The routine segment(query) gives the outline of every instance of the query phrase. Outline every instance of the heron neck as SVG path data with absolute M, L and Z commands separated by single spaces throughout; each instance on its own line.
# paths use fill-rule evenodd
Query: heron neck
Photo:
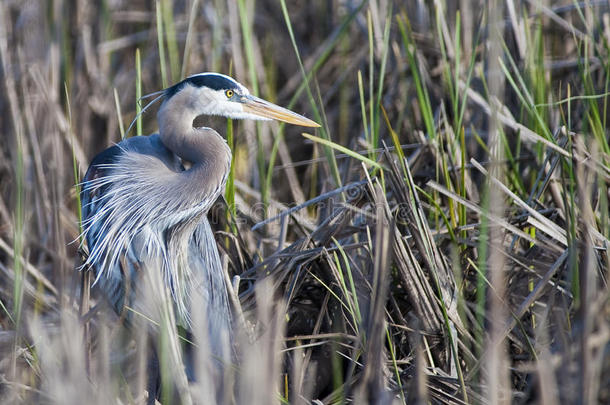
M 159 109 L 158 118 L 160 137 L 165 146 L 182 159 L 191 162 L 192 166 L 187 172 L 195 182 L 206 182 L 208 187 L 199 186 L 201 191 L 207 191 L 218 188 L 225 179 L 230 166 L 231 158 L 231 153 L 224 139 L 214 130 L 210 128 L 193 128 L 193 121 L 198 115 L 189 108 L 184 108 L 184 102 L 172 103 L 173 99 L 166 103 Z

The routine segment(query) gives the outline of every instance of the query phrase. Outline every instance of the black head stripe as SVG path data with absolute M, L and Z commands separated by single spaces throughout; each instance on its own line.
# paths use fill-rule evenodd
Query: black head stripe
M 205 73 L 188 77 L 182 81 L 166 89 L 165 94 L 167 100 L 180 91 L 186 84 L 190 84 L 196 87 L 207 87 L 211 89 L 216 90 L 239 89 L 238 83 L 227 77 L 222 75 L 211 73 Z

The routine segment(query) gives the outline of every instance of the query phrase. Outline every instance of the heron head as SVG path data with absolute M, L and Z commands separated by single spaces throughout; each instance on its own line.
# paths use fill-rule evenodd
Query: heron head
M 319 127 L 320 125 L 309 119 L 277 105 L 251 95 L 247 88 L 228 76 L 216 73 L 201 73 L 189 77 L 165 90 L 165 102 L 168 102 L 176 97 L 183 102 L 185 108 L 192 108 L 199 115 L 216 115 L 234 119 L 273 120 L 309 127 Z

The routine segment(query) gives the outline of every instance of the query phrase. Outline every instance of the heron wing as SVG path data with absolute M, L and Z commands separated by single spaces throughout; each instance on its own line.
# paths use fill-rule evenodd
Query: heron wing
M 178 175 L 184 171 L 179 159 L 161 143 L 157 135 L 129 138 L 95 157 L 84 179 L 82 197 L 83 227 L 89 249 L 88 263 L 96 274 L 95 283 L 107 298 L 117 313 L 121 314 L 125 306 L 136 307 L 144 301 L 138 299 L 143 296 L 143 274 L 150 281 L 163 281 L 152 289 L 158 291 L 159 285 L 168 286 L 175 302 L 178 321 L 185 326 L 190 326 L 189 308 L 193 299 L 201 299 L 209 311 L 210 322 L 220 325 L 231 321 L 225 317 L 229 312 L 221 266 L 213 234 L 206 216 L 209 207 L 221 191 L 225 178 L 221 179 L 219 186 L 204 199 L 193 205 L 189 199 L 179 198 L 187 193 L 179 193 L 184 181 Z M 150 279 L 159 275 L 161 279 Z
M 89 252 L 87 263 L 94 271 L 99 288 L 108 299 L 113 308 L 120 314 L 123 310 L 126 294 L 131 295 L 135 293 L 134 281 L 138 276 L 138 269 L 156 265 L 150 257 L 158 257 L 163 248 L 154 231 L 148 227 L 132 229 L 133 234 L 121 244 L 109 242 L 109 233 L 126 233 L 128 229 L 121 229 L 121 222 L 116 219 L 121 217 L 125 222 L 141 204 L 117 204 L 113 189 L 117 186 L 115 172 L 127 153 L 136 153 L 153 162 L 158 162 L 155 166 L 166 172 L 179 172 L 184 170 L 179 158 L 170 151 L 160 142 L 159 135 L 154 135 L 129 138 L 99 153 L 93 160 L 84 178 L 81 194 L 82 216 L 83 229 Z M 107 260 L 110 256 L 114 259 Z

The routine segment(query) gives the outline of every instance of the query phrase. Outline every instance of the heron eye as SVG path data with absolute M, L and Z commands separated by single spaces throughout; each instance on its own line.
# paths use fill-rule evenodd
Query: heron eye
M 224 91 L 227 98 L 232 98 L 234 95 L 234 91 L 229 89 L 229 90 Z

